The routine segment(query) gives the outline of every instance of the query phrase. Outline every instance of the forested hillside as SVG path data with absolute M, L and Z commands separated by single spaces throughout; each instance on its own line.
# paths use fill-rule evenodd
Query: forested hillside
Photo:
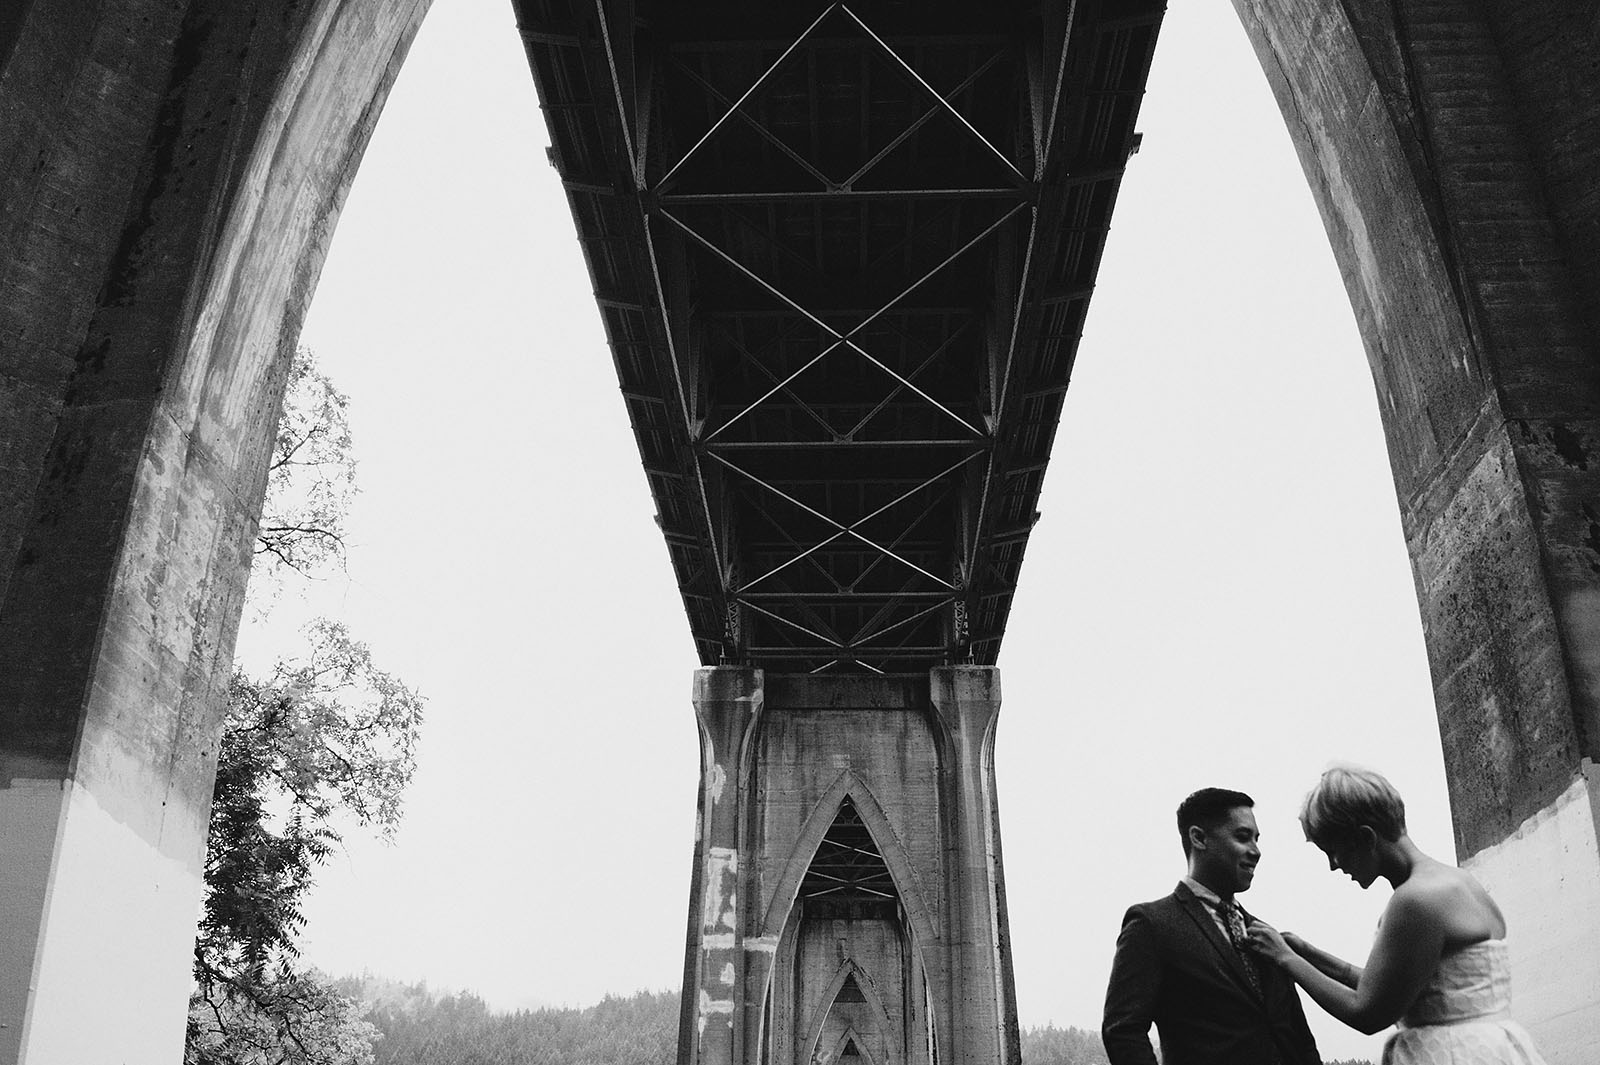
M 1022 1030 L 1022 1049 L 1023 1065 L 1107 1065 L 1108 1059 L 1098 1032 L 1074 1027 L 1060 1028 L 1047 1026 Z
M 481 999 L 470 993 L 434 995 L 423 985 L 409 987 L 369 978 L 342 982 L 341 989 L 367 1006 L 366 1018 L 383 1036 L 374 1044 L 375 1065 L 672 1065 L 676 1055 L 678 994 L 642 991 L 628 997 L 610 997 L 586 1009 L 540 1009 L 501 1013 L 490 1011 Z

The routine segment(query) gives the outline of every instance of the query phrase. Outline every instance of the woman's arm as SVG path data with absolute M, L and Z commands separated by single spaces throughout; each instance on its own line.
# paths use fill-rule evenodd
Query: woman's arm
M 1362 967 L 1353 964 L 1315 946 L 1294 933 L 1286 932 L 1281 935 L 1289 947 L 1319 971 L 1345 986 L 1353 989 L 1357 987 L 1363 971 Z
M 1366 1034 L 1374 1034 L 1397 1021 L 1426 983 L 1437 966 L 1443 947 L 1443 926 L 1423 895 L 1399 890 L 1390 900 L 1368 963 L 1360 972 L 1353 987 L 1345 984 L 1293 950 L 1276 931 L 1258 921 L 1250 927 L 1251 944 L 1265 957 L 1275 962 L 1330 1015 Z

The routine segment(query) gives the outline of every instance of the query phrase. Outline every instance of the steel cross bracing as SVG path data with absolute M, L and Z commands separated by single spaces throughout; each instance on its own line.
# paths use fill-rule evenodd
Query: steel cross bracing
M 628 407 L 701 659 L 788 671 L 910 671 L 953 662 L 995 662 L 1122 171 L 1136 141 L 1133 126 L 1163 5 L 1159 0 L 1060 3 L 622 3 L 609 0 L 516 0 L 519 21 Z
M 810 916 L 821 917 L 862 915 L 862 911 L 888 910 L 888 916 L 893 917 L 899 896 L 893 879 L 878 845 L 850 799 L 847 795 L 842 801 L 835 819 L 822 839 L 800 884 L 798 894 Z

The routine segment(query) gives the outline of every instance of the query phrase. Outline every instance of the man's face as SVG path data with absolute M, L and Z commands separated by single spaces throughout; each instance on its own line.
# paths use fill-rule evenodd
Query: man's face
M 1240 806 L 1229 810 L 1226 819 L 1214 828 L 1204 832 L 1200 840 L 1192 840 L 1191 865 L 1195 878 L 1224 897 L 1247 890 L 1251 885 L 1260 856 L 1258 827 L 1251 807 Z

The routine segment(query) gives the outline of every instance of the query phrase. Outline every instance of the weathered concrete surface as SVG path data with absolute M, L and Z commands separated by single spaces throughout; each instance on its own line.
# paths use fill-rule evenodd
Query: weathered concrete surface
M 0 23 L 0 159 L 28 161 L 0 172 L 0 480 L 0 900 L 0 1063 L 170 1062 L 179 1056 L 220 713 L 285 370 L 342 198 L 426 1 L 76 2 L 9 7 Z
M 930 677 L 808 677 L 731 668 L 699 670 L 694 699 L 703 741 L 701 804 L 686 960 L 679 1062 L 732 1064 L 761 1060 L 799 1065 L 835 1052 L 850 1038 L 872 1060 L 928 1064 L 935 1044 L 941 1061 L 1012 1064 L 1020 1060 L 1003 896 L 991 750 L 999 701 L 998 674 L 994 669 L 953 667 L 933 671 Z M 798 891 L 826 832 L 847 798 L 866 825 L 894 882 L 898 903 L 893 915 L 811 916 Z
M 769 1018 L 774 1061 L 837 1061 L 848 1042 L 853 1042 L 866 1062 L 928 1062 L 926 1046 L 906 1047 L 906 1029 L 927 1031 L 927 1020 L 918 1006 L 925 995 L 919 961 L 907 936 L 895 921 L 829 920 L 797 922 L 795 931 L 781 942 L 772 985 L 774 1008 Z
M 1595 826 L 1600 807 L 1600 771 L 1586 762 L 1586 772 L 1557 801 L 1527 820 L 1509 839 L 1479 852 L 1465 863 L 1517 921 L 1510 939 L 1511 963 L 1515 978 L 1513 1009 L 1515 1017 L 1538 1030 L 1541 1045 L 1553 1063 L 1558 1052 L 1570 1061 L 1593 1060 L 1595 1047 L 1600 1047 L 1600 1018 L 1592 1007 L 1593 990 L 1600 986 L 1600 898 L 1600 878 L 1552 877 L 1547 873 L 1600 864 Z M 1543 979 L 1528 979 L 1527 973 L 1545 974 Z
M 1600 1029 L 1600 983 L 1560 960 L 1570 936 L 1584 934 L 1590 955 L 1600 954 L 1600 866 L 1592 845 L 1556 846 L 1550 842 L 1595 837 L 1594 808 L 1571 798 L 1600 742 L 1600 240 L 1600 65 L 1600 22 L 1574 4 L 1443 0 L 1399 5 L 1367 0 L 1234 0 L 1281 106 L 1323 217 L 1362 331 L 1379 398 L 1427 638 L 1460 858 L 1506 886 L 1513 935 L 1520 939 L 1518 988 L 1535 988 L 1566 1012 L 1529 1018 L 1552 1062 L 1587 1061 Z M 1568 908 L 1560 925 L 1548 920 L 1557 904 Z M 1515 867 L 1526 882 L 1509 891 Z

